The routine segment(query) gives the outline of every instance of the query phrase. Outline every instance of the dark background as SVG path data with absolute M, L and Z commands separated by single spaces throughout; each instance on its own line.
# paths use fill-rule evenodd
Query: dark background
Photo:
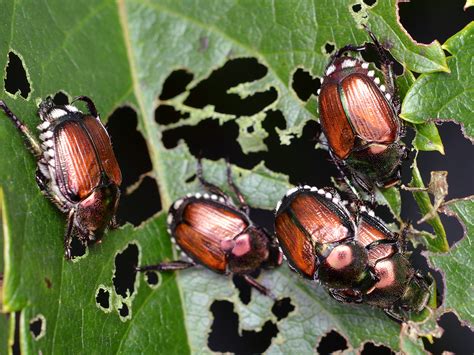
M 214 120 L 204 120 L 195 127 L 183 127 L 163 132 L 163 142 L 167 148 L 172 148 L 183 138 L 193 154 L 214 160 L 226 157 L 232 164 L 250 169 L 263 159 L 270 170 L 288 174 L 293 184 L 306 184 L 320 186 L 331 186 L 330 178 L 338 173 L 324 150 L 314 150 L 319 127 L 316 122 L 310 122 L 306 125 L 301 138 L 293 139 L 291 146 L 281 146 L 275 128 L 283 128 L 285 123 L 282 114 L 278 111 L 269 112 L 263 123 L 264 129 L 271 134 L 265 141 L 269 151 L 261 153 L 244 155 L 237 141 L 238 127 L 234 122 L 228 122 L 221 126 Z M 108 127 L 124 178 L 122 191 L 130 190 L 130 194 L 124 193 L 120 205 L 118 216 L 120 223 L 130 222 L 137 225 L 160 210 L 158 189 L 155 180 L 142 175 L 152 169 L 144 137 L 136 130 L 137 120 L 136 114 L 131 108 L 120 108 L 109 119 Z M 263 77 L 266 73 L 266 68 L 253 59 L 231 60 L 194 88 L 185 103 L 191 107 L 201 108 L 208 104 L 214 105 L 219 112 L 241 115 L 255 114 L 277 98 L 274 89 L 243 100 L 237 96 L 224 93 L 227 89 L 241 82 Z M 401 23 L 412 37 L 418 42 L 427 43 L 437 40 L 442 43 L 464 27 L 473 19 L 473 9 L 463 10 L 464 0 L 413 0 L 409 3 L 398 4 Z M 446 153 L 445 157 L 436 152 L 421 152 L 418 161 L 424 181 L 428 183 L 431 170 L 448 170 L 449 193 L 448 199 L 474 194 L 472 179 L 474 175 L 473 150 L 471 143 L 462 136 L 459 126 L 453 123 L 443 123 L 439 128 Z M 238 316 L 233 310 L 233 304 L 226 301 L 216 301 L 211 308 L 215 318 L 209 338 L 209 346 L 213 351 L 244 353 L 257 353 L 265 351 L 278 331 L 278 325 L 267 321 L 261 332 L 245 331 L 240 336 L 237 331 Z M 474 337 L 469 328 L 461 325 L 456 315 L 448 313 L 441 317 L 439 323 L 445 330 L 443 336 L 432 343 L 425 342 L 426 350 L 439 355 L 444 351 L 469 354 L 474 353 Z M 5 84 L 6 90 L 14 94 L 18 89 L 25 98 L 30 90 L 20 59 L 11 53 Z M 171 74 L 164 86 L 160 99 L 170 98 L 183 91 L 192 78 L 191 74 L 179 70 Z M 319 81 L 310 77 L 306 72 L 296 71 L 293 87 L 301 99 L 306 100 L 317 91 Z M 346 340 L 335 331 L 331 331 L 316 345 L 319 353 L 327 353 L 347 348 Z M 403 207 L 402 218 L 415 221 L 420 218 L 419 210 L 410 193 L 402 191 Z M 156 110 L 157 123 L 164 125 L 186 118 L 169 106 L 161 105 Z M 456 220 L 443 215 L 442 219 L 451 245 L 462 237 L 462 229 Z M 273 215 L 270 211 L 252 210 L 252 219 L 272 231 Z M 234 281 L 240 291 L 240 296 L 244 304 L 250 300 L 250 289 L 239 279 L 234 277 Z M 287 299 L 282 306 L 272 309 L 279 319 L 287 316 L 293 307 Z M 363 353 L 390 353 L 389 349 L 369 343 L 364 346 Z M 414 253 L 414 262 L 417 267 L 427 271 L 428 267 L 418 248 Z M 406 161 L 403 166 L 402 174 L 404 184 L 408 183 L 411 177 L 409 168 L 411 161 Z M 382 207 L 375 211 L 383 218 L 390 222 L 390 214 Z M 442 292 L 443 287 L 439 273 L 432 271 Z M 409 128 L 404 142 L 409 143 L 413 137 L 413 133 Z M 65 95 L 56 96 L 58 103 L 66 100 Z M 419 227 L 431 231 L 430 227 L 426 224 Z M 375 1 L 363 0 L 369 5 Z

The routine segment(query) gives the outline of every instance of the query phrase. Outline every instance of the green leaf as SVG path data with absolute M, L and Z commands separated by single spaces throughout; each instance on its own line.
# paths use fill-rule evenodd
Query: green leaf
M 376 199 L 377 203 L 385 205 L 389 208 L 393 215 L 398 219 L 400 219 L 401 207 L 401 200 L 400 193 L 399 189 L 395 187 L 390 188 L 381 190 L 379 189 L 376 190 Z
M 456 217 L 462 225 L 464 230 L 464 237 L 452 247 L 448 254 L 431 254 L 430 259 L 433 266 L 442 272 L 445 282 L 445 286 L 444 301 L 440 311 L 454 311 L 461 319 L 469 322 L 471 327 L 474 323 L 474 308 L 472 303 L 466 300 L 470 300 L 474 291 L 474 265 L 472 260 L 472 256 L 474 252 L 474 195 L 466 198 L 454 200 L 447 202 L 444 209 L 446 214 Z
M 426 122 L 419 124 L 413 124 L 416 134 L 412 143 L 414 148 L 417 150 L 428 151 L 438 151 L 442 154 L 444 154 L 444 148 L 436 124 L 432 122 Z M 400 98 L 403 99 L 415 81 L 415 77 L 406 67 L 404 73 L 396 78 L 396 82 Z
M 471 79 L 472 55 L 474 48 L 474 23 L 472 22 L 461 31 L 446 41 L 443 47 L 453 55 L 447 59 L 451 73 L 440 73 L 424 74 L 419 77 L 408 92 L 403 101 L 401 117 L 408 121 L 417 124 L 428 122 L 433 120 L 440 121 L 454 121 L 462 125 L 463 131 L 467 138 L 473 140 L 474 132 L 474 125 L 472 121 L 472 113 L 474 109 L 474 87 Z
M 368 24 L 371 30 L 377 35 L 379 35 L 379 40 L 384 44 L 390 46 L 390 51 L 394 58 L 405 66 L 411 71 L 422 73 L 428 73 L 441 71 L 445 72 L 449 72 L 449 70 L 444 53 L 438 41 L 428 45 L 415 43 L 400 25 L 399 21 L 397 0 L 391 0 L 389 1 L 377 1 L 375 6 L 369 10 Z
M 436 237 L 435 239 L 426 238 L 429 247 L 431 250 L 444 252 L 449 249 L 445 230 L 441 221 L 438 213 L 434 211 L 434 217 L 426 221 L 433 227 Z M 427 191 L 417 191 L 412 193 L 420 209 L 421 215 L 424 216 L 432 211 L 433 206 Z M 410 187 L 418 189 L 424 189 L 425 187 L 415 158 L 412 167 L 412 179 L 409 185 Z
M 439 135 L 438 129 L 433 121 L 421 124 L 415 124 L 414 126 L 416 130 L 416 135 L 413 141 L 413 146 L 416 150 L 429 151 L 438 151 L 444 155 L 444 148 L 443 144 Z
M 204 119 L 235 120 L 239 126 L 239 140 L 245 153 L 266 149 L 263 141 L 271 132 L 265 132 L 261 123 L 270 111 L 281 110 L 287 125 L 278 131 L 282 143 L 289 143 L 292 137 L 301 135 L 302 127 L 317 114 L 315 97 L 303 103 L 292 89 L 292 77 L 297 67 L 305 68 L 315 76 L 321 76 L 329 58 L 323 47 L 328 42 L 340 47 L 348 43 L 360 44 L 367 40 L 367 33 L 357 27 L 351 9 L 353 1 L 330 2 L 314 1 L 264 1 L 210 0 L 206 2 L 163 0 L 103 0 L 92 4 L 84 0 L 68 3 L 66 12 L 64 2 L 24 0 L 20 5 L 11 0 L 2 2 L 3 19 L 0 25 L 0 67 L 7 67 L 7 54 L 11 49 L 22 58 L 31 89 L 27 99 L 4 92 L 1 97 L 32 130 L 37 125 L 36 106 L 38 101 L 61 90 L 71 96 L 88 95 L 94 99 L 105 121 L 118 106 L 129 105 L 138 111 L 140 131 L 146 139 L 153 166 L 152 173 L 159 185 L 162 206 L 167 209 L 173 200 L 199 188 L 196 182 L 186 183 L 195 173 L 196 162 L 183 143 L 168 151 L 161 142 L 162 131 L 183 125 L 195 125 Z M 74 263 L 63 260 L 62 236 L 66 219 L 39 192 L 34 179 L 35 163 L 18 133 L 4 115 L 0 114 L 0 185 L 3 191 L 2 220 L 5 256 L 3 306 L 6 311 L 20 312 L 20 346 L 25 353 L 100 352 L 120 353 L 141 352 L 208 353 L 207 340 L 213 318 L 210 307 L 214 300 L 230 300 L 239 313 L 242 329 L 257 330 L 267 319 L 278 325 L 279 334 L 269 349 L 276 352 L 297 349 L 313 351 L 316 343 L 330 328 L 345 334 L 353 350 L 372 340 L 398 350 L 400 327 L 379 310 L 361 306 L 338 304 L 322 288 L 299 278 L 285 268 L 263 273 L 259 280 L 273 288 L 278 297 L 291 297 L 296 310 L 279 322 L 271 311 L 272 301 L 254 292 L 249 306 L 243 305 L 231 280 L 203 269 L 160 275 L 159 286 L 149 286 L 142 274 L 135 279 L 133 292 L 123 295 L 114 288 L 115 257 L 130 246 L 138 248 L 138 261 L 141 265 L 176 258 L 167 233 L 164 213 L 159 214 L 137 228 L 127 225 L 106 235 L 102 244 L 91 247 L 87 254 Z M 198 109 L 185 104 L 190 91 L 231 59 L 253 57 L 268 69 L 265 76 L 252 82 L 245 82 L 228 89 L 227 93 L 246 97 L 275 88 L 278 99 L 252 116 L 238 116 L 217 111 L 213 105 Z M 406 60 L 409 68 L 420 71 L 443 70 L 443 59 L 436 48 L 416 45 L 399 29 L 394 8 L 381 4 L 369 10 L 371 28 L 377 34 L 388 33 L 386 40 L 393 40 L 395 58 Z M 289 186 L 287 177 L 269 171 L 262 163 L 251 171 L 233 168 L 235 180 L 252 206 L 272 210 Z M 194 77 L 182 94 L 163 102 L 159 98 L 165 81 L 174 70 L 187 70 Z M 190 117 L 170 126 L 158 126 L 154 117 L 156 106 L 162 102 Z M 204 162 L 204 174 L 211 181 L 225 188 L 224 162 Z M 34 340 L 29 329 L 29 322 L 39 317 L 44 320 L 44 337 Z M 95 302 L 99 292 L 109 293 L 109 307 L 105 309 Z M 250 125 L 255 129 L 251 134 L 247 129 Z

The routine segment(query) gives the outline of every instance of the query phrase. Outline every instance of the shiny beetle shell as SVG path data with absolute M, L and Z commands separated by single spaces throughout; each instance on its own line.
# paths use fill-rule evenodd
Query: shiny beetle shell
M 108 134 L 99 120 L 91 116 L 85 116 L 80 113 L 69 113 L 56 121 L 48 131 L 53 133 L 52 139 L 55 145 L 51 148 L 56 152 L 52 171 L 62 196 L 70 202 L 78 202 L 89 196 L 96 187 L 100 186 L 105 176 L 109 182 L 119 186 L 121 182 L 121 172 L 115 157 Z
M 367 252 L 365 248 L 354 240 L 355 232 L 354 222 L 348 211 L 342 204 L 338 195 L 330 190 L 305 187 L 290 189 L 277 208 L 275 219 L 275 232 L 282 249 L 290 265 L 306 278 L 317 279 L 330 289 L 357 288 L 364 288 L 371 287 L 373 283 L 372 277 L 367 267 Z
M 377 154 L 399 139 L 400 125 L 397 115 L 385 95 L 368 75 L 368 68 L 363 68 L 361 62 L 354 58 L 344 57 L 335 59 L 332 65 L 335 69 L 325 76 L 321 89 L 319 99 L 320 121 L 331 148 L 338 159 L 344 160 L 355 150 L 365 149 L 372 154 Z
M 122 181 L 121 172 L 112 149 L 110 138 L 100 120 L 93 102 L 86 96 L 76 98 L 86 103 L 90 113 L 84 114 L 72 105 L 55 105 L 52 99 L 48 98 L 40 104 L 38 113 L 42 123 L 38 125 L 40 143 L 36 140 L 27 127 L 8 107 L 4 102 L 0 100 L 0 107 L 10 119 L 24 138 L 27 146 L 37 160 L 36 181 L 41 191 L 63 212 L 69 214 L 64 240 L 66 258 L 71 258 L 71 241 L 73 236 L 77 235 L 83 244 L 100 239 L 106 227 L 115 225 L 114 220 L 120 194 L 119 187 Z
M 398 183 L 400 179 L 400 167 L 402 159 L 406 156 L 405 146 L 400 141 L 402 129 L 398 116 L 399 104 L 393 104 L 393 93 L 375 77 L 374 70 L 370 70 L 368 63 L 364 63 L 353 57 L 344 57 L 340 50 L 332 59 L 326 70 L 322 85 L 319 92 L 319 110 L 321 127 L 327 139 L 330 151 L 334 160 L 342 170 L 348 170 L 350 174 L 361 187 L 367 191 L 372 191 L 374 186 L 388 187 Z M 386 68 L 392 68 L 387 63 Z M 347 50 L 353 50 L 351 46 Z
M 226 274 L 230 273 L 243 274 L 250 273 L 261 267 L 273 267 L 281 264 L 282 256 L 277 244 L 273 242 L 264 230 L 253 225 L 246 214 L 238 209 L 227 199 L 221 196 L 198 193 L 194 195 L 177 200 L 170 209 L 168 216 L 168 224 L 169 232 L 179 248 L 195 262 L 201 264 L 215 272 Z
M 391 232 L 388 229 L 379 219 L 364 212 L 361 213 L 358 227 L 357 240 L 361 243 L 369 248 L 369 261 L 373 266 L 378 280 L 373 289 L 363 295 L 363 302 L 386 309 L 392 309 L 395 313 L 398 309 L 407 310 L 420 311 L 426 306 L 429 296 L 429 290 L 427 282 L 423 277 L 416 272 L 408 259 L 404 256 L 396 242 L 400 239 Z

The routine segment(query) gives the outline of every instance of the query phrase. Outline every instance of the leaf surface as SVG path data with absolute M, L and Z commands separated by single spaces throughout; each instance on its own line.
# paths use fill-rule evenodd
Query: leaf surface
M 265 150 L 264 138 L 275 132 L 266 132 L 262 124 L 270 111 L 279 110 L 285 118 L 285 127 L 278 129 L 279 140 L 286 144 L 301 134 L 304 124 L 318 115 L 314 95 L 306 102 L 299 99 L 292 86 L 293 74 L 300 66 L 316 77 L 321 77 L 329 57 L 324 48 L 327 43 L 340 47 L 348 43 L 362 44 L 368 36 L 357 24 L 361 22 L 352 11 L 353 1 L 261 1 L 211 0 L 204 2 L 164 0 L 103 0 L 96 2 L 78 1 L 68 4 L 68 12 L 61 1 L 28 1 L 17 5 L 13 0 L 2 3 L 3 19 L 0 28 L 0 67 L 7 67 L 8 51 L 14 51 L 23 61 L 31 89 L 27 99 L 4 92 L 1 97 L 32 130 L 39 123 L 36 113 L 37 101 L 61 90 L 70 96 L 87 95 L 93 98 L 105 121 L 117 107 L 130 104 L 138 113 L 140 131 L 146 139 L 153 167 L 152 174 L 159 184 L 162 207 L 166 210 L 175 199 L 202 189 L 192 180 L 197 162 L 182 142 L 175 149 L 166 149 L 161 140 L 163 132 L 174 127 L 197 124 L 205 119 L 236 122 L 239 127 L 239 141 L 244 152 Z M 286 268 L 262 273 L 259 280 L 273 289 L 278 298 L 290 297 L 296 310 L 279 322 L 271 311 L 273 302 L 254 292 L 249 306 L 242 305 L 231 279 L 201 269 L 159 275 L 159 285 L 149 286 L 144 275 L 136 275 L 129 269 L 133 286 L 125 293 L 113 285 L 117 254 L 130 253 L 140 266 L 177 257 L 166 232 L 165 213 L 158 214 L 136 229 L 129 225 L 106 234 L 102 244 L 93 246 L 84 257 L 74 262 L 64 261 L 62 241 L 65 219 L 39 192 L 34 179 L 35 163 L 18 133 L 4 115 L 0 113 L 0 185 L 3 191 L 2 220 L 5 257 L 3 307 L 8 312 L 20 311 L 20 345 L 24 352 L 41 353 L 88 352 L 125 353 L 136 352 L 209 353 L 208 336 L 213 320 L 210 308 L 214 300 L 230 300 L 239 314 L 242 329 L 259 331 L 265 321 L 277 324 L 279 331 L 268 352 L 313 351 L 324 334 L 334 328 L 346 337 L 352 350 L 358 349 L 365 341 L 375 341 L 398 350 L 400 327 L 379 310 L 366 307 L 340 304 L 330 298 L 320 286 L 304 281 Z M 235 58 L 254 58 L 267 69 L 263 77 L 227 88 L 226 93 L 242 99 L 274 89 L 278 98 L 257 112 L 244 116 L 219 111 L 212 104 L 199 108 L 191 106 L 186 100 L 192 90 Z M 368 9 L 372 31 L 387 34 L 383 41 L 394 41 L 394 56 L 416 72 L 446 70 L 441 49 L 435 44 L 428 48 L 413 43 L 399 27 L 393 5 L 387 6 L 380 1 L 373 9 Z M 272 172 L 261 164 L 250 170 L 233 167 L 234 178 L 251 206 L 271 211 L 290 186 L 286 176 Z M 159 98 L 166 80 L 173 71 L 184 69 L 193 76 L 182 93 L 162 103 Z M 167 104 L 190 117 L 170 126 L 156 124 L 155 115 L 156 104 Z M 204 175 L 212 182 L 226 189 L 224 161 L 204 163 Z M 35 341 L 29 330 L 29 321 L 44 316 L 44 336 Z M 97 304 L 98 293 L 108 294 L 108 308 Z M 392 209 L 399 211 L 398 194 L 389 201 Z

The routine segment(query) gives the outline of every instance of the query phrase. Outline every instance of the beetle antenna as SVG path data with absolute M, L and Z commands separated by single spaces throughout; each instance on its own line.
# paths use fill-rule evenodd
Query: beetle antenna
M 248 274 L 244 274 L 243 276 L 242 274 L 243 279 L 251 286 L 261 293 L 262 294 L 270 298 L 274 301 L 278 301 L 277 299 L 268 288 L 259 283 L 259 282 L 249 275 Z
M 94 103 L 93 102 L 89 97 L 85 96 L 78 96 L 74 98 L 71 103 L 73 103 L 76 101 L 81 101 L 85 102 L 88 109 L 91 115 L 97 118 L 98 116 L 99 118 L 98 113 Z
M 28 128 L 8 107 L 3 100 L 0 100 L 0 107 L 13 123 L 23 136 L 26 142 L 29 149 L 34 155 L 38 160 L 42 155 L 42 151 L 39 145 L 34 137 L 31 133 Z
M 227 180 L 228 184 L 231 188 L 235 194 L 239 201 L 241 206 L 240 207 L 247 215 L 249 212 L 249 207 L 244 197 L 238 188 L 235 184 L 233 178 L 232 179 L 232 174 L 231 165 L 227 158 L 226 161 L 226 166 Z
M 154 271 L 170 271 L 181 270 L 189 268 L 196 266 L 196 264 L 197 263 L 180 260 L 175 261 L 159 263 L 159 264 L 145 266 L 139 267 L 135 267 L 135 270 L 139 272 Z

